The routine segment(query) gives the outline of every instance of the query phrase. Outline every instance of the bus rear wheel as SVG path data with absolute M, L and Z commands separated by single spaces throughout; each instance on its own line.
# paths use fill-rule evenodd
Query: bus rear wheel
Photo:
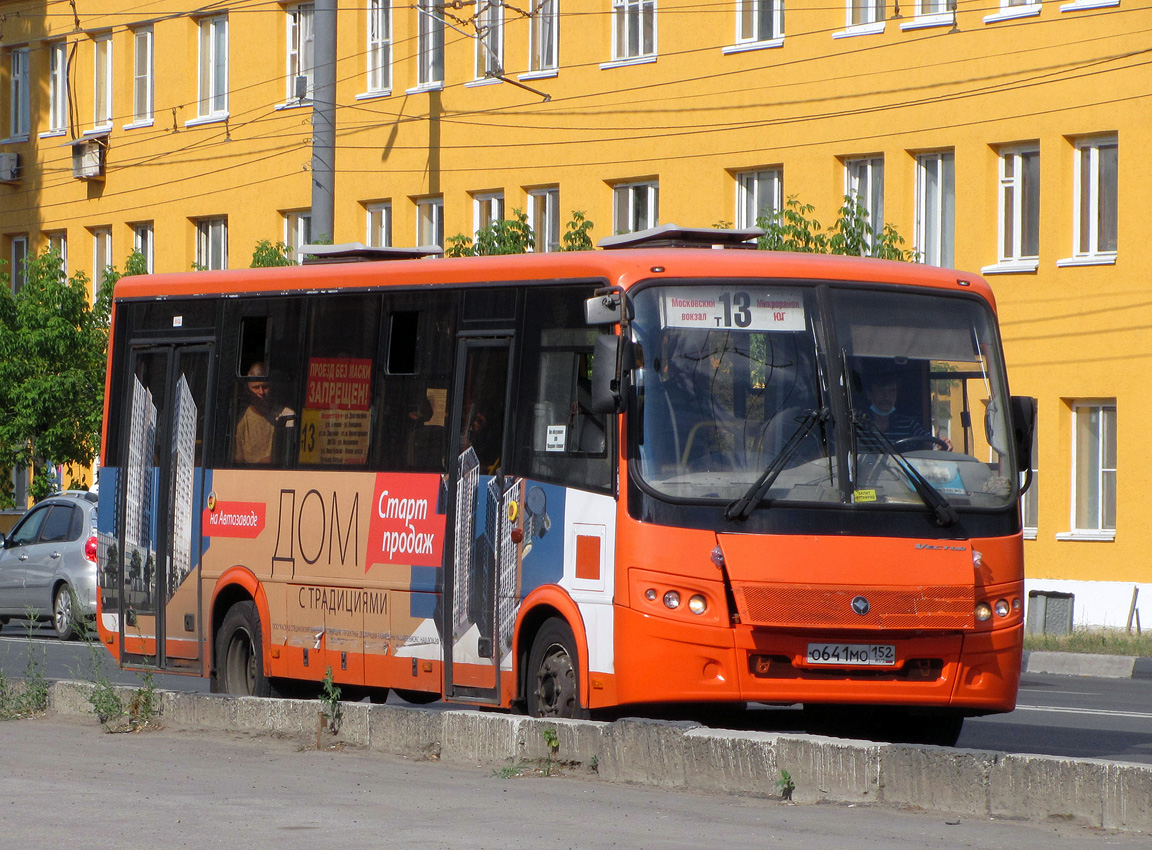
M 580 702 L 579 662 L 573 634 L 567 623 L 559 618 L 553 618 L 544 622 L 533 642 L 529 660 L 525 691 L 528 713 L 534 717 L 588 718 L 589 712 Z
M 270 683 L 264 672 L 260 620 L 253 601 L 235 603 L 226 614 L 215 640 L 216 675 L 215 690 L 222 693 L 241 696 L 269 696 L 271 692 Z

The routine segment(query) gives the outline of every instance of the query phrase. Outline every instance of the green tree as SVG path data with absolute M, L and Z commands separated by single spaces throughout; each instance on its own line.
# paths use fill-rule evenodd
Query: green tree
M 33 469 L 32 496 L 42 498 L 51 488 L 50 475 L 38 474 L 50 463 L 90 466 L 98 450 L 103 404 L 109 314 L 114 285 L 121 275 L 113 266 L 104 272 L 95 304 L 89 300 L 89 280 L 82 271 L 67 277 L 59 253 L 49 250 L 25 260 L 25 283 L 18 293 L 12 294 L 7 273 L 0 273 L 0 467 Z M 134 253 L 125 266 L 132 274 L 145 272 L 144 257 Z M 12 493 L 0 494 L 0 500 L 12 506 Z
M 463 234 L 457 234 L 448 238 L 445 253 L 445 257 L 485 256 L 519 254 L 527 253 L 532 247 L 534 242 L 534 233 L 527 220 L 527 214 L 516 208 L 511 218 L 492 221 L 477 233 L 475 241 Z
M 594 222 L 587 220 L 583 211 L 573 211 L 571 219 L 566 224 L 565 231 L 561 237 L 560 251 L 576 251 L 593 250 L 594 246 L 590 234 Z
M 903 249 L 904 239 L 891 224 L 884 223 L 878 231 L 869 221 L 868 212 L 855 196 L 846 195 L 832 227 L 826 231 L 813 216 L 815 206 L 801 203 L 796 196 L 790 196 L 781 209 L 761 214 L 756 224 L 767 232 L 758 241 L 759 249 L 814 253 L 826 253 L 855 256 L 863 256 L 904 261 L 917 261 L 920 257 L 916 252 Z
M 266 239 L 258 241 L 253 253 L 250 268 L 260 268 L 290 266 L 295 266 L 297 263 L 291 248 L 283 242 L 275 242 Z

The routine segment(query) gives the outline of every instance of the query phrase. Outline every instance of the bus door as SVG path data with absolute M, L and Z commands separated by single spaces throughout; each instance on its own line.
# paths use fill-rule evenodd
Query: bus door
M 200 572 L 200 522 L 206 498 L 203 485 L 204 430 L 212 349 L 209 343 L 140 346 L 132 349 L 125 400 L 128 445 L 117 496 L 118 521 L 116 527 L 119 567 L 114 570 L 118 593 L 120 657 L 133 663 L 164 669 L 201 670 Z
M 456 364 L 457 383 L 452 412 L 452 516 L 453 529 L 443 605 L 445 649 L 445 697 L 485 702 L 499 700 L 499 673 L 502 642 L 510 642 L 511 634 L 501 635 L 501 598 L 506 576 L 515 574 L 515 547 L 510 540 L 509 502 L 515 495 L 512 480 L 503 474 L 507 443 L 511 356 L 511 339 L 462 339 L 458 345 Z M 510 624 L 504 624 L 503 631 L 510 631 Z

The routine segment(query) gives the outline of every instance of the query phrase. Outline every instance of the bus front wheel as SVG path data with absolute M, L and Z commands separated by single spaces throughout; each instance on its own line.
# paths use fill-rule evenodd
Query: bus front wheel
M 552 618 L 543 623 L 533 642 L 527 671 L 526 698 L 528 713 L 534 717 L 586 718 L 590 715 L 580 702 L 579 663 L 573 633 L 566 622 L 558 618 Z
M 254 603 L 249 601 L 235 603 L 226 614 L 215 640 L 216 678 L 216 692 L 241 696 L 269 696 L 271 692 L 270 683 L 264 672 L 260 620 Z

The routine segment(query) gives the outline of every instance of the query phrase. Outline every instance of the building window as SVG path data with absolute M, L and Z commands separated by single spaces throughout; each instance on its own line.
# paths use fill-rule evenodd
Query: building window
M 1074 430 L 1074 496 L 1073 515 L 1074 533 L 1114 532 L 1116 527 L 1116 483 L 1117 463 L 1116 440 L 1116 407 L 1114 403 L 1078 403 L 1073 406 Z
M 220 16 L 201 20 L 199 24 L 199 88 L 198 115 L 203 118 L 224 116 L 228 111 L 228 34 L 227 17 Z
M 67 236 L 67 231 L 55 231 L 46 234 L 49 250 L 53 251 L 60 257 L 61 263 L 61 270 L 67 275 L 68 263 Z
M 97 228 L 92 230 L 93 242 L 93 299 L 97 297 L 104 281 L 105 274 L 112 267 L 112 234 L 110 228 Z
M 111 126 L 113 117 L 113 85 L 112 40 L 111 34 L 104 34 L 94 38 L 94 127 L 99 128 L 107 128 Z
M 922 262 L 933 266 L 950 267 L 954 265 L 955 218 L 955 175 L 954 153 L 950 151 L 917 155 L 915 248 Z
M 614 61 L 642 58 L 656 55 L 656 0 L 613 0 L 613 50 L 612 57 Z
M 736 176 L 736 228 L 749 228 L 757 226 L 761 216 L 770 216 L 782 209 L 782 170 L 777 168 L 738 172 Z
M 493 192 L 491 193 L 478 193 L 473 195 L 474 225 L 474 234 L 478 236 L 479 232 L 496 222 L 504 219 L 504 197 L 502 192 Z
M 532 8 L 530 27 L 530 72 L 556 71 L 558 67 L 559 0 L 536 0 Z
M 885 0 L 847 0 L 847 24 L 848 28 L 867 27 L 879 24 L 881 29 L 885 18 Z
M 1000 21 L 1032 16 L 1040 14 L 1041 8 L 1041 0 L 1000 0 L 998 11 L 984 17 L 984 23 L 994 23 Z
M 783 35 L 783 0 L 738 0 L 736 44 L 750 44 L 780 39 Z
M 67 128 L 69 87 L 68 78 L 68 57 L 66 41 L 52 43 L 49 48 L 49 132 L 58 133 L 65 132 Z
M 417 199 L 417 246 L 433 246 L 444 247 L 443 201 L 442 197 Z
M 655 227 L 659 220 L 658 203 L 658 184 L 654 182 L 644 182 L 615 185 L 614 190 L 614 233 L 629 233 Z
M 950 0 L 914 0 L 914 20 L 909 24 L 903 24 L 902 29 L 952 23 L 953 18 L 950 9 Z
M 18 293 L 23 287 L 27 281 L 28 238 L 24 236 L 15 236 L 10 238 L 10 280 L 13 294 Z
M 202 270 L 218 270 L 227 268 L 227 217 L 197 220 L 196 267 Z
M 133 97 L 133 122 L 137 124 L 150 123 L 153 119 L 154 62 L 153 55 L 153 31 L 151 27 L 135 30 L 133 34 L 134 42 Z
M 390 247 L 392 243 L 392 211 L 390 202 L 366 204 L 367 222 L 367 229 L 366 244 L 371 247 Z
M 29 48 L 23 47 L 12 50 L 9 55 L 10 67 L 10 128 L 9 137 L 14 138 L 26 138 L 30 131 L 30 89 L 29 66 Z
M 310 210 L 292 211 L 284 213 L 285 229 L 284 241 L 295 258 L 297 262 L 301 262 L 303 258 L 303 247 L 312 243 L 312 226 Z
M 391 7 L 389 0 L 369 0 L 368 11 L 368 92 L 373 93 L 385 92 L 391 89 L 391 66 L 392 44 Z
M 502 0 L 480 0 L 479 9 L 476 21 L 477 30 L 475 64 L 475 78 L 480 79 L 486 78 L 489 74 L 503 75 L 503 38 L 504 10 Z
M 442 83 L 444 75 L 444 30 L 443 5 L 429 0 L 419 0 L 418 9 L 419 24 L 418 35 L 418 86 L 431 86 Z
M 559 250 L 561 242 L 559 207 L 559 188 L 536 189 L 528 191 L 528 221 L 533 233 L 533 243 L 532 250 L 538 253 L 554 252 Z
M 1031 480 L 1029 488 L 1021 497 L 1021 516 L 1026 538 L 1035 539 L 1038 526 L 1038 488 L 1039 484 L 1038 473 L 1038 431 L 1034 428 L 1030 462 Z M 1023 477 L 1021 482 L 1023 486 Z
M 1075 256 L 1082 259 L 1099 258 L 1114 258 L 1117 251 L 1118 142 L 1115 136 L 1080 141 L 1076 143 L 1075 170 L 1074 226 Z
M 302 3 L 287 9 L 287 102 L 297 102 L 312 99 L 314 85 L 314 3 Z
M 869 157 L 845 160 L 845 194 L 859 204 L 866 216 L 867 224 L 876 233 L 882 229 L 884 221 L 884 164 L 883 157 Z
M 1007 149 L 1001 152 L 999 166 L 999 259 L 1002 264 L 1014 261 L 1038 260 L 1040 219 L 1039 200 L 1039 180 L 1040 158 L 1039 150 L 1035 148 Z
M 133 250 L 138 253 L 144 258 L 146 269 L 149 274 L 154 273 L 154 230 L 152 221 L 133 224 Z

